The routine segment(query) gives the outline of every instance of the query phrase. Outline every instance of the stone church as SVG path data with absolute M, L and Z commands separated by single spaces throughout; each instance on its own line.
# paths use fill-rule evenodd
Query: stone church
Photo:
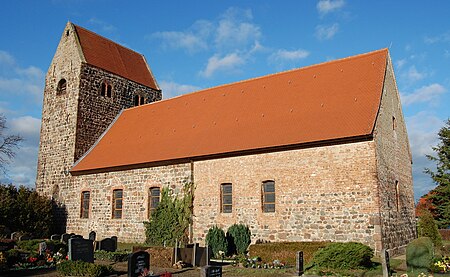
M 162 92 L 144 56 L 70 22 L 66 26 L 46 76 L 36 188 L 39 193 L 52 198 L 64 207 L 67 218 L 65 231 L 85 235 L 94 230 L 99 238 L 116 235 L 123 242 L 141 242 L 145 240 L 143 223 L 159 202 L 161 188 L 168 187 L 176 195 L 187 181 L 195 184 L 191 240 L 203 244 L 209 228 L 216 224 L 226 230 L 233 223 L 243 223 L 250 227 L 253 242 L 259 239 L 270 241 L 358 241 L 371 246 L 377 252 L 385 248 L 397 253 L 416 236 L 410 147 L 391 60 L 387 49 L 202 90 L 162 101 Z

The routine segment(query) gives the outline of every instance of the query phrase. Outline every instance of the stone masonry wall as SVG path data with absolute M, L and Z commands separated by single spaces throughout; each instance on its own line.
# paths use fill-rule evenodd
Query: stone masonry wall
M 191 178 L 191 164 L 179 164 L 166 166 L 93 174 L 71 177 L 71 184 L 70 189 L 66 190 L 66 198 L 65 202 L 68 214 L 67 225 L 67 232 L 73 232 L 87 237 L 90 231 L 96 231 L 98 239 L 114 236 L 117 236 L 120 242 L 145 242 L 145 230 L 143 222 L 148 220 L 148 207 L 149 189 L 152 187 L 169 187 L 176 194 L 181 192 L 181 189 L 185 182 L 189 182 Z M 123 189 L 123 204 L 122 219 L 112 219 L 112 197 L 114 189 Z M 81 206 L 81 193 L 84 191 L 90 191 L 90 201 L 89 218 L 80 218 Z
M 391 60 L 388 59 L 387 69 L 381 104 L 374 133 L 377 150 L 377 164 L 379 180 L 380 206 L 382 223 L 383 247 L 390 250 L 391 253 L 402 253 L 407 243 L 416 237 L 416 231 L 414 211 L 414 201 L 412 175 L 412 162 L 405 122 L 403 118 L 401 104 L 395 81 Z
M 133 107 L 134 105 L 133 101 L 134 95 L 144 96 L 145 103 L 149 103 L 160 100 L 162 97 L 161 92 L 113 74 L 101 69 L 91 66 L 87 64 L 83 64 L 81 68 L 80 91 L 81 91 L 79 99 L 76 141 L 76 147 L 74 161 L 78 160 L 96 141 L 112 122 L 122 109 Z M 100 96 L 102 82 L 105 82 L 112 86 L 112 97 Z
M 203 243 L 209 228 L 217 225 L 225 230 L 234 223 L 249 224 L 253 243 L 258 239 L 273 241 L 359 241 L 379 250 L 381 246 L 375 154 L 375 145 L 373 141 L 352 143 L 262 154 L 202 161 L 194 163 L 194 181 L 196 188 L 194 203 L 194 241 Z M 262 213 L 262 182 L 266 180 L 275 180 L 276 206 L 274 213 Z M 232 183 L 232 198 L 233 204 L 232 213 L 220 213 L 220 187 L 222 183 Z
M 82 58 L 78 50 L 75 32 L 71 24 L 67 24 L 64 31 L 52 62 L 48 70 L 46 77 L 43 101 L 42 121 L 41 125 L 36 187 L 37 192 L 42 195 L 51 196 L 57 201 L 63 193 L 62 192 L 68 184 L 68 170 L 72 167 L 75 148 L 75 132 L 76 128 L 80 77 L 80 73 Z M 57 87 L 58 83 L 61 79 L 65 79 L 67 83 L 66 93 L 57 94 Z

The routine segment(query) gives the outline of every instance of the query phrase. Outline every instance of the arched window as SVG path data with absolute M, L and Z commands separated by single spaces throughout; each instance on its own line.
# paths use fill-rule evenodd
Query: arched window
M 90 196 L 90 191 L 83 191 L 81 194 L 80 213 L 80 218 L 89 218 L 89 214 Z
M 263 192 L 262 199 L 262 204 L 263 212 L 267 213 L 270 212 L 275 212 L 275 183 L 273 180 L 263 181 L 262 192 Z
M 221 184 L 221 212 L 224 213 L 231 213 L 232 211 L 232 184 L 230 183 L 225 183 Z
M 134 98 L 134 106 L 137 106 L 145 104 L 145 97 L 140 95 L 135 95 Z
M 108 83 L 105 81 L 101 83 L 100 95 L 106 97 L 111 98 L 112 96 L 112 86 Z
M 65 79 L 61 79 L 58 83 L 57 88 L 57 95 L 64 94 L 66 91 L 67 83 Z
M 149 189 L 148 208 L 149 216 L 150 218 L 151 213 L 154 212 L 159 204 L 160 200 L 160 188 L 158 187 L 153 187 Z

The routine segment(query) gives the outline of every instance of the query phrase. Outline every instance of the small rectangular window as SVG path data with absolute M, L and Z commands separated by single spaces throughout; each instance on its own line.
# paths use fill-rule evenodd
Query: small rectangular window
M 269 213 L 270 212 L 275 212 L 275 182 L 273 181 L 267 181 L 263 182 L 263 195 L 262 204 L 263 212 Z
M 113 204 L 112 209 L 113 207 L 112 213 L 112 217 L 115 219 L 120 219 L 122 218 L 123 200 L 123 190 L 121 189 L 117 189 L 113 191 Z
M 221 185 L 221 212 L 224 213 L 231 213 L 232 211 L 232 184 L 230 183 L 226 183 Z
M 397 211 L 400 211 L 400 192 L 399 183 L 396 179 L 395 184 L 395 188 L 396 196 L 395 194 L 396 200 L 396 205 Z
M 395 116 L 392 116 L 392 126 L 393 130 L 396 130 L 397 125 L 396 127 L 397 122 L 396 124 L 396 120 Z
M 160 188 L 158 187 L 152 187 L 154 188 L 150 188 L 149 193 L 148 208 L 149 214 L 149 218 L 151 214 L 153 212 L 154 212 L 159 204 L 160 200 Z
M 83 218 L 89 218 L 89 212 L 90 196 L 90 192 L 88 191 L 83 191 L 81 195 L 81 204 L 80 217 Z

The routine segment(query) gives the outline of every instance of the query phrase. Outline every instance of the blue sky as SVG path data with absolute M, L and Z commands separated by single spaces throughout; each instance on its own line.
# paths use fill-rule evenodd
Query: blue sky
M 158 1 L 55 0 L 51 1 L 2 1 L 0 21 L 0 112 L 7 117 L 10 133 L 22 135 L 25 139 L 10 165 L 6 176 L 0 176 L 0 181 L 34 187 L 37 158 L 44 78 L 66 23 L 70 21 L 144 54 L 166 98 L 200 89 L 345 57 L 388 47 L 394 64 L 398 87 L 400 92 L 413 155 L 413 173 L 416 199 L 435 186 L 429 177 L 422 173 L 424 167 L 432 166 L 425 157 L 438 142 L 436 134 L 450 115 L 450 18 L 450 1 L 361 1 L 339 0 L 305 1 L 199 1 Z

